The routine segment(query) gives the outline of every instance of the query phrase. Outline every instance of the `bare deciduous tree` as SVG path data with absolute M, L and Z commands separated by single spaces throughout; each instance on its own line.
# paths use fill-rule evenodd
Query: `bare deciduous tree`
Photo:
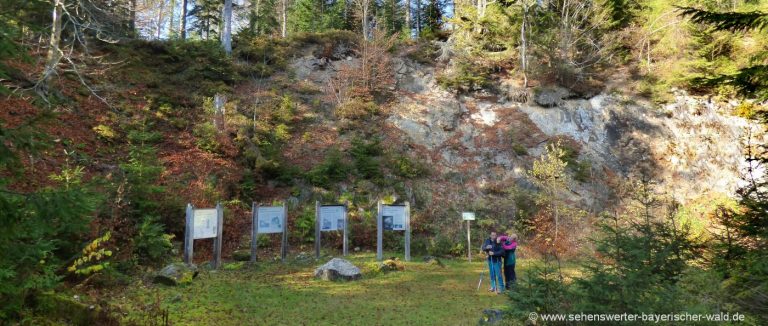
M 329 80 L 326 90 L 326 97 L 336 105 L 342 105 L 354 98 L 370 99 L 375 95 L 379 95 L 389 92 L 394 84 L 394 73 L 389 53 L 396 40 L 396 35 L 388 36 L 386 32 L 380 28 L 376 28 L 372 31 L 370 40 L 361 39 L 356 45 L 355 54 L 360 61 L 352 65 L 342 65 L 337 72 L 336 76 Z
M 361 19 L 363 40 L 368 40 L 370 36 L 369 33 L 369 19 L 371 3 L 371 0 L 354 0 L 354 4 L 356 5 L 356 12 L 358 16 Z

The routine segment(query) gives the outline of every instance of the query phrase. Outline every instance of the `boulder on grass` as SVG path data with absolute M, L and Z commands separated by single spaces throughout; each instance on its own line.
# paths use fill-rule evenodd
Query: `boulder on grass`
M 189 284 L 198 274 L 198 268 L 194 265 L 188 265 L 184 263 L 173 263 L 166 266 L 155 275 L 153 281 L 156 283 L 174 286 L 182 284 Z
M 386 272 L 384 273 L 395 271 L 404 271 L 405 267 L 403 263 L 397 258 L 392 258 L 388 259 L 383 261 L 384 262 L 379 263 L 378 268 L 380 272 Z
M 251 255 L 250 250 L 237 250 L 232 253 L 232 259 L 236 261 L 250 261 Z
M 500 323 L 504 319 L 504 315 L 503 311 L 496 309 L 483 309 L 483 316 L 480 320 L 478 324 L 481 325 L 494 325 Z
M 348 261 L 340 258 L 333 258 L 328 262 L 315 270 L 315 277 L 325 280 L 334 281 L 341 280 L 346 281 L 357 280 L 362 277 L 361 271 L 359 268 Z
M 425 256 L 423 259 L 426 264 L 429 265 L 441 267 L 444 267 L 444 265 L 437 257 L 431 256 Z

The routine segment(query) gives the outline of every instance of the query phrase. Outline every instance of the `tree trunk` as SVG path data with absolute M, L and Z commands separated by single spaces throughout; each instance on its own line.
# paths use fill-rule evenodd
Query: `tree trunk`
M 161 37 L 164 17 L 165 1 L 163 0 L 160 2 L 160 6 L 158 11 L 157 26 L 156 35 L 156 39 L 160 39 Z
M 224 31 L 222 39 L 222 45 L 225 51 L 230 56 L 232 52 L 232 34 L 231 36 L 232 30 L 232 0 L 225 0 L 224 11 Z
M 134 33 L 136 32 L 136 16 L 137 4 L 137 0 L 131 0 L 130 5 L 131 5 L 130 10 L 130 24 L 131 32 Z
M 409 38 L 412 38 L 411 17 L 411 0 L 405 0 L 405 10 L 406 8 L 405 15 L 405 27 Z
M 186 20 L 187 12 L 187 4 L 188 0 L 181 0 L 180 25 L 179 29 L 180 35 L 180 37 L 183 41 L 186 37 L 186 26 L 187 18 Z
M 363 36 L 366 41 L 369 39 L 368 30 L 368 14 L 369 0 L 359 0 L 361 1 L 362 13 L 362 30 Z
M 521 35 L 521 47 L 520 51 L 521 61 L 521 67 L 523 75 L 524 81 L 524 88 L 527 88 L 528 84 L 527 73 L 527 57 L 526 59 L 527 51 L 526 26 L 527 20 L 527 7 L 524 1 L 521 1 L 522 5 L 522 12 Z
M 251 19 L 249 23 L 249 27 L 252 33 L 256 35 L 260 35 L 261 34 L 259 17 L 260 11 L 260 7 L 262 0 L 257 0 L 254 2 L 252 2 L 252 8 Z
M 62 15 L 64 4 L 64 0 L 54 0 L 54 6 L 52 14 L 52 28 L 46 62 L 47 62 L 41 80 L 41 85 L 47 88 L 51 78 L 56 72 L 56 68 L 61 59 L 63 54 L 60 49 L 60 45 L 62 30 Z
M 281 33 L 281 37 L 284 38 L 287 36 L 287 0 L 283 0 L 281 1 L 282 11 L 282 20 Z
M 168 30 L 168 38 L 172 38 L 174 35 L 173 31 L 175 22 L 174 20 L 176 4 L 176 0 L 171 0 L 170 12 Z
M 418 38 L 420 35 L 422 28 L 422 13 L 421 0 L 416 0 L 417 5 L 416 16 L 416 37 Z

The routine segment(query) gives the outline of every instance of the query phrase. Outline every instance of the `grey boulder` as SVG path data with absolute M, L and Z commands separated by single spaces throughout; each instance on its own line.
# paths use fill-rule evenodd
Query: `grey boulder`
M 155 275 L 153 281 L 156 283 L 174 286 L 182 284 L 189 284 L 198 274 L 198 268 L 194 265 L 188 265 L 184 263 L 173 263 L 166 266 Z
M 334 258 L 329 261 L 315 270 L 315 277 L 325 280 L 334 281 L 341 280 L 346 281 L 357 280 L 362 277 L 361 271 L 359 268 L 348 261 L 340 258 Z

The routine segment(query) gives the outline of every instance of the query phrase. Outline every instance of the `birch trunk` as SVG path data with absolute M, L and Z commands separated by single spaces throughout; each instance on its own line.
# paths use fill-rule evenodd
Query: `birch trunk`
M 224 11 L 224 29 L 222 39 L 222 45 L 225 51 L 230 56 L 232 52 L 232 44 L 231 40 L 232 36 L 232 0 L 225 0 Z
M 56 72 L 56 68 L 62 57 L 62 52 L 60 48 L 60 44 L 62 31 L 62 15 L 64 4 L 64 0 L 54 0 L 54 6 L 52 14 L 52 26 L 51 35 L 49 43 L 49 48 L 47 53 L 46 64 L 41 80 L 42 86 L 47 87 L 51 78 Z
M 412 38 L 411 21 L 411 0 L 405 0 L 405 10 L 406 8 L 405 17 L 405 25 L 407 33 L 409 38 Z
M 281 35 L 284 39 L 287 35 L 287 0 L 283 0 L 281 1 L 282 9 L 282 18 Z

